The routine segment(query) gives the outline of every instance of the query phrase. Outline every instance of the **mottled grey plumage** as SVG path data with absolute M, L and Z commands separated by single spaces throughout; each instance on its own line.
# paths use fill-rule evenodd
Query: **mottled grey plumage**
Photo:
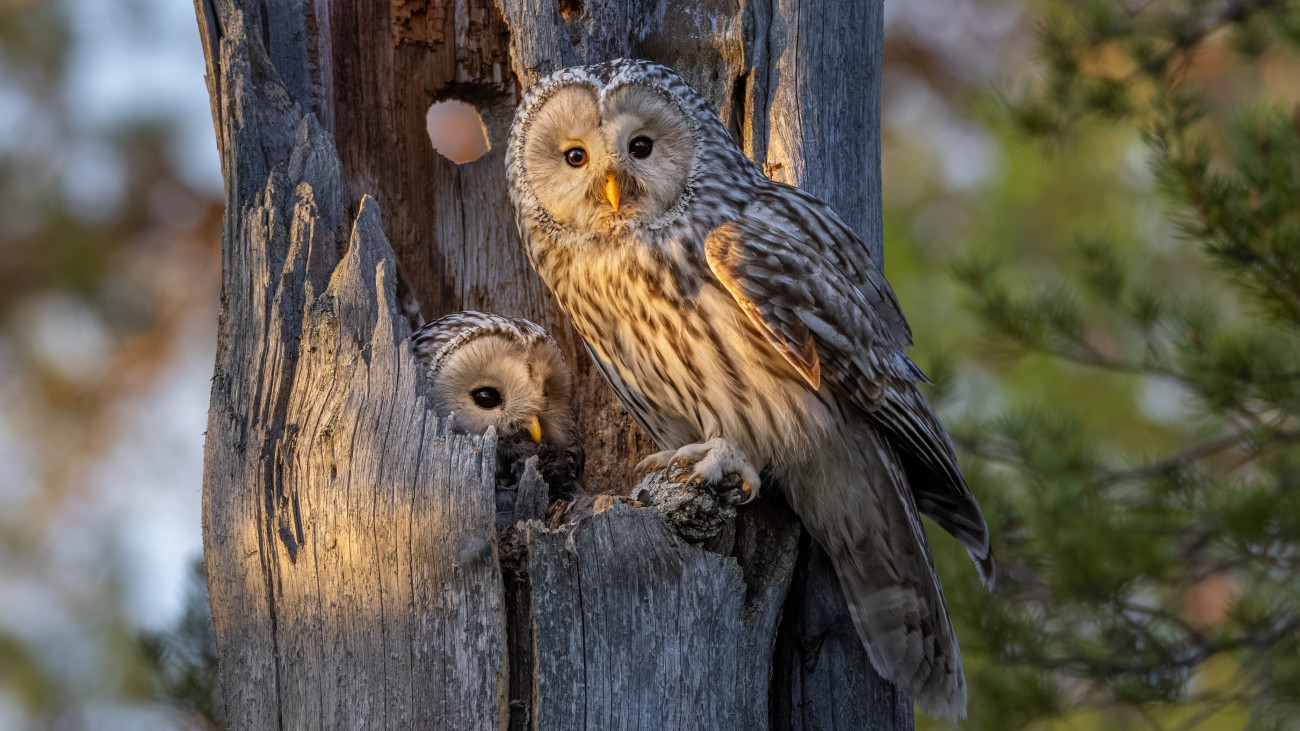
M 454 414 L 453 428 L 463 433 L 480 434 L 493 425 L 498 437 L 498 483 L 517 483 L 526 458 L 539 455 L 539 469 L 549 488 L 552 499 L 569 498 L 579 489 L 585 457 L 571 409 L 571 373 L 555 343 L 542 327 L 523 319 L 464 310 L 439 318 L 420 328 L 412 337 L 413 349 L 432 387 L 434 411 L 440 414 Z M 496 394 L 497 403 L 479 403 L 475 395 L 486 397 L 485 389 Z
M 673 71 L 645 61 L 621 60 L 556 72 L 527 91 L 516 115 L 506 156 L 510 192 L 529 258 L 571 318 L 595 361 L 624 404 L 664 451 L 646 461 L 654 467 L 675 459 L 692 462 L 702 480 L 737 471 L 756 489 L 759 469 L 769 471 L 805 524 L 833 560 L 857 628 L 877 671 L 912 694 L 932 715 L 963 716 L 966 694 L 959 651 L 918 513 L 923 510 L 964 544 L 987 582 L 994 574 L 985 521 L 959 470 L 951 442 L 916 385 L 925 378 L 905 354 L 913 339 L 894 295 L 863 243 L 826 204 L 794 188 L 771 181 L 741 152 L 706 102 Z

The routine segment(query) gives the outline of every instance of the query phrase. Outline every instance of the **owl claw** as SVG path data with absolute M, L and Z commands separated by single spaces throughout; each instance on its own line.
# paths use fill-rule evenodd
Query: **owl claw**
M 643 475 L 652 472 L 670 467 L 673 463 L 677 450 L 664 450 L 648 456 L 639 462 L 633 470 L 639 474 Z
M 694 465 L 687 479 L 697 483 L 720 483 L 727 474 L 738 474 L 742 480 L 743 504 L 751 502 L 758 496 L 761 480 L 743 452 L 725 439 L 715 438 L 705 442 L 687 445 L 677 450 L 665 450 L 649 456 L 638 464 L 637 469 L 648 472 L 668 467 Z

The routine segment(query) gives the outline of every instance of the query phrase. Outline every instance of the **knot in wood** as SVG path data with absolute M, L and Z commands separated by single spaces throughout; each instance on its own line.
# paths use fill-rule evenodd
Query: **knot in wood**
M 632 491 L 631 497 L 659 511 L 676 533 L 689 542 L 717 552 L 727 552 L 734 534 L 737 506 L 744 500 L 740 475 L 729 474 L 719 483 L 701 483 L 690 479 L 690 466 L 674 466 L 667 469 L 649 473 L 639 481 Z

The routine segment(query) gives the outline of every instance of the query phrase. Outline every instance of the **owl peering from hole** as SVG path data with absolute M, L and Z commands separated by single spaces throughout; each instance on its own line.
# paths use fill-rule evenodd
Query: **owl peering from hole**
M 762 474 L 772 479 L 832 560 L 856 627 L 876 671 L 914 696 L 930 714 L 952 718 L 965 714 L 966 692 L 960 654 L 919 514 L 927 514 L 965 546 L 986 582 L 992 582 L 993 568 L 986 523 L 958 468 L 951 441 L 916 384 L 926 379 L 905 353 L 913 339 L 894 294 L 863 243 L 827 204 L 795 188 L 769 180 L 741 151 L 703 98 L 668 68 L 644 61 L 623 60 L 557 71 L 528 90 L 517 111 L 506 156 L 510 193 L 529 258 L 585 341 L 590 354 L 625 406 L 663 450 L 642 465 L 693 464 L 695 478 L 710 481 L 738 472 L 755 492 Z
M 539 455 L 539 469 L 550 490 L 551 499 L 570 498 L 579 488 L 585 457 L 571 408 L 571 373 L 558 347 L 544 329 L 528 320 L 470 311 L 449 314 L 424 325 L 412 335 L 413 349 L 431 385 L 435 413 L 454 414 L 453 428 L 461 433 L 480 434 L 493 425 L 498 437 L 498 483 L 503 484 L 517 482 L 524 462 L 531 456 Z

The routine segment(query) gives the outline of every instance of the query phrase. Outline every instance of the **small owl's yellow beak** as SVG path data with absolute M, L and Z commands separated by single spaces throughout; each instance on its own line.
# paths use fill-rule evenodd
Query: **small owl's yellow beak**
M 534 440 L 540 442 L 542 438 L 542 431 L 540 423 L 537 417 L 533 415 L 529 423 L 529 434 Z
M 620 199 L 620 190 L 613 172 L 607 175 L 607 182 L 605 188 L 605 193 L 614 210 L 618 210 Z

